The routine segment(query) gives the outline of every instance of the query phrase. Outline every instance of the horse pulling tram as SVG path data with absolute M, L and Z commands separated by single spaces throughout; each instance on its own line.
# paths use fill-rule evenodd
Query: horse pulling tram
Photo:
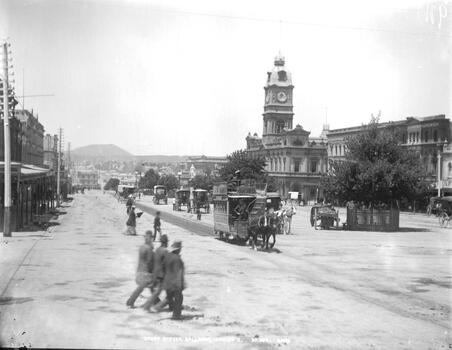
M 213 215 L 214 221 L 214 232 L 219 235 L 219 239 L 226 239 L 249 243 L 255 248 L 257 244 L 267 249 L 274 247 L 278 228 L 278 217 L 274 212 L 280 208 L 281 199 L 277 193 L 267 193 L 265 189 L 261 191 L 257 190 L 255 185 L 251 185 L 238 186 L 237 191 L 228 191 L 227 183 L 214 186 L 213 197 L 214 211 Z

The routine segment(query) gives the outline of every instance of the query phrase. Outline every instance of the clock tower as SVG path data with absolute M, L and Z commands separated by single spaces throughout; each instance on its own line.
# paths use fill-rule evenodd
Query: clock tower
M 285 69 L 285 58 L 279 55 L 275 58 L 273 70 L 267 73 L 267 81 L 264 87 L 265 93 L 265 100 L 263 118 L 263 142 L 264 146 L 280 143 L 280 135 L 284 129 L 291 130 L 293 121 L 293 87 L 290 72 Z

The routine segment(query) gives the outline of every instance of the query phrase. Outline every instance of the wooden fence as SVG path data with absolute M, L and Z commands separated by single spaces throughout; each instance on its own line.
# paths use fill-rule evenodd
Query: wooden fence
M 379 209 L 360 209 L 355 207 L 353 208 L 347 208 L 347 229 L 351 230 L 372 231 L 386 231 L 384 232 L 397 231 L 399 228 L 399 217 L 400 211 L 396 209 L 383 210 Z

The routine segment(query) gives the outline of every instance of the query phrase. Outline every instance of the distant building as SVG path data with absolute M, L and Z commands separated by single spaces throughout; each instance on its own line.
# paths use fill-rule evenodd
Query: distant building
M 266 158 L 266 169 L 269 175 L 275 179 L 279 185 L 279 193 L 286 197 L 289 191 L 299 192 L 303 200 L 313 200 L 322 196 L 320 186 L 321 173 L 325 172 L 327 168 L 326 138 L 312 138 L 309 131 L 304 130 L 299 124 L 293 129 L 293 88 L 291 74 L 285 67 L 285 59 L 281 56 L 276 56 L 272 71 L 267 73 L 267 81 L 265 87 L 265 100 L 263 118 L 263 128 L 262 139 L 256 134 L 249 133 L 246 139 L 248 152 L 253 156 L 261 156 Z
M 100 188 L 99 176 L 99 172 L 96 170 L 76 170 L 74 173 L 75 177 L 73 180 L 72 185 L 74 186 L 83 187 L 89 189 L 96 189 Z
M 227 161 L 227 157 L 218 157 L 201 155 L 201 156 L 190 156 L 185 164 L 185 170 L 189 171 L 193 166 L 195 170 L 195 175 L 205 175 L 203 174 L 212 175 L 210 174 L 218 175 L 218 171 L 222 168 Z
M 44 126 L 39 122 L 38 118 L 33 115 L 33 113 L 27 110 L 15 110 L 15 117 L 21 122 L 22 128 L 22 162 L 26 164 L 30 164 L 43 167 L 44 163 L 44 154 L 43 150 L 44 140 Z
M 44 138 L 43 152 L 44 160 L 44 165 L 48 168 L 56 171 L 58 166 L 58 135 L 54 135 L 46 134 Z
M 404 120 L 389 122 L 379 123 L 378 128 L 393 127 L 400 138 L 400 146 L 409 148 L 418 153 L 425 167 L 429 176 L 428 180 L 436 186 L 438 166 L 437 167 L 438 155 L 444 154 L 441 160 L 442 165 L 441 178 L 443 180 L 452 179 L 452 174 L 449 170 L 449 164 L 452 171 L 452 151 L 449 151 L 452 137 L 451 121 L 443 115 L 436 115 L 425 117 L 408 117 Z M 328 144 L 328 159 L 337 160 L 345 159 L 346 147 L 346 139 L 364 132 L 367 126 L 363 125 L 360 126 L 329 130 L 327 134 Z M 443 165 L 447 162 L 446 166 Z

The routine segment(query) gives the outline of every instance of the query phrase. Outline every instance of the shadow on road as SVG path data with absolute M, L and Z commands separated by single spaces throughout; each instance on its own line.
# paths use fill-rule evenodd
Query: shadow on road
M 396 232 L 431 232 L 431 230 L 426 228 L 420 228 L 404 227 L 400 227 L 398 231 Z

